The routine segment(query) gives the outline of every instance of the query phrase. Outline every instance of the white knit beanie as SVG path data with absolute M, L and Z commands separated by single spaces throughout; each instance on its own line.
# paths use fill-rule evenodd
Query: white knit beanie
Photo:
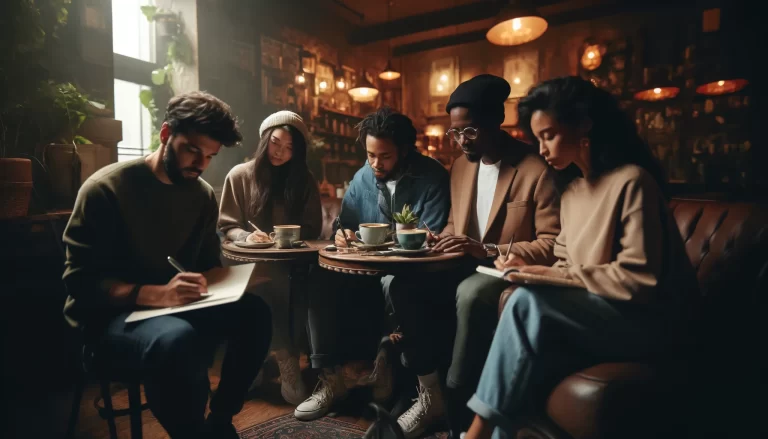
M 264 132 L 274 127 L 288 125 L 295 128 L 304 136 L 306 144 L 309 148 L 311 141 L 309 132 L 301 116 L 293 112 L 284 110 L 272 114 L 265 119 L 260 126 L 259 133 L 260 137 L 263 137 Z

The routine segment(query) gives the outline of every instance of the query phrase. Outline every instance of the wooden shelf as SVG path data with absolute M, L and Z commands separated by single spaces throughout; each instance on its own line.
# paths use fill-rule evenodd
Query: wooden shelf
M 326 106 L 319 106 L 320 110 L 332 113 L 361 120 L 363 119 L 363 116 L 354 115 L 354 114 L 330 108 Z
M 339 138 L 346 139 L 351 141 L 355 141 L 358 139 L 355 137 L 353 137 L 335 133 L 329 132 L 327 131 L 317 130 L 312 133 L 312 134 L 323 137 L 324 136 L 334 137 Z
M 323 158 L 321 161 L 325 164 L 340 164 L 349 166 L 353 166 L 357 167 L 361 166 L 360 162 L 356 160 L 352 159 L 341 159 L 327 158 Z

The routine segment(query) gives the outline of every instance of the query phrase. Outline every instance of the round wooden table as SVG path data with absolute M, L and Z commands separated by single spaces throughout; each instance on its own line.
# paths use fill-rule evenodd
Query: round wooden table
M 279 249 L 273 246 L 265 249 L 251 249 L 239 247 L 229 240 L 223 242 L 221 246 L 222 254 L 225 258 L 234 261 L 244 263 L 257 262 L 261 263 L 266 262 L 314 262 L 318 251 L 328 245 L 332 244 L 332 241 L 315 240 L 311 240 L 304 241 L 310 246 L 303 248 Z
M 405 256 L 389 256 L 367 255 L 360 253 L 345 253 L 320 249 L 318 259 L 319 265 L 323 268 L 334 271 L 347 274 L 379 276 L 379 275 L 419 273 L 444 271 L 453 269 L 461 265 L 464 256 L 464 252 L 442 253 L 428 253 L 423 255 Z

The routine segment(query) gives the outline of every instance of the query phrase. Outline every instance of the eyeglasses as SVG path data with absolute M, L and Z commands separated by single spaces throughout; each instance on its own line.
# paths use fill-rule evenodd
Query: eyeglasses
M 451 129 L 446 132 L 446 136 L 447 136 L 457 143 L 461 143 L 461 137 L 462 135 L 466 138 L 470 140 L 475 140 L 478 135 L 478 129 L 471 127 L 467 127 L 460 131 L 456 129 Z

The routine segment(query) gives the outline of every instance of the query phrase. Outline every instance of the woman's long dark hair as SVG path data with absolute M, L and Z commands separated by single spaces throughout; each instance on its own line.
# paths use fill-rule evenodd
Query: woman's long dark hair
M 255 218 L 266 209 L 270 200 L 284 196 L 284 205 L 288 217 L 295 221 L 299 219 L 302 213 L 308 192 L 308 183 L 311 179 L 309 170 L 306 162 L 307 148 L 306 140 L 299 130 L 289 125 L 285 125 L 268 129 L 262 137 L 254 154 L 249 170 L 251 185 L 251 201 L 249 207 L 251 218 Z M 292 136 L 292 157 L 289 161 L 278 168 L 271 164 L 268 157 L 268 146 L 274 130 L 280 128 L 287 130 Z M 274 178 L 285 176 L 285 180 Z
M 590 162 L 591 170 L 597 176 L 626 164 L 634 164 L 643 168 L 655 179 L 663 194 L 668 195 L 665 173 L 648 146 L 638 134 L 634 122 L 625 111 L 621 109 L 616 98 L 608 92 L 597 87 L 591 82 L 575 76 L 568 76 L 545 81 L 531 89 L 519 102 L 518 107 L 520 126 L 531 139 L 536 139 L 531 129 L 531 117 L 535 111 L 540 110 L 555 118 L 559 123 L 573 128 L 581 126 L 585 122 L 591 122 L 591 128 L 587 135 L 590 141 Z M 574 164 L 562 171 L 556 172 L 555 182 L 558 192 L 562 193 L 570 182 L 582 173 Z

